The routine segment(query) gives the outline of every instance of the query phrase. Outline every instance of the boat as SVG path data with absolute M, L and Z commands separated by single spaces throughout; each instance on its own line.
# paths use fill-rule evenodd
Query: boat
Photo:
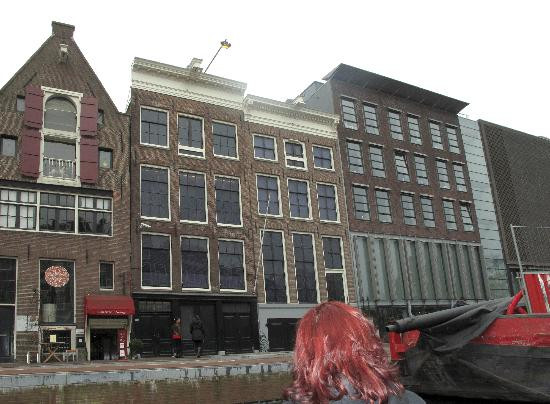
M 523 287 L 515 296 L 506 298 L 465 305 L 432 313 L 401 319 L 387 326 L 391 358 L 398 363 L 404 385 L 419 394 L 504 401 L 550 403 L 550 272 L 528 272 L 523 274 Z

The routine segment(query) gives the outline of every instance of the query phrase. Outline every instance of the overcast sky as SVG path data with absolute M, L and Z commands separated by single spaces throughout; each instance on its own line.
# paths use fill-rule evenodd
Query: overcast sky
M 280 100 L 294 97 L 312 81 L 320 79 L 341 62 L 352 65 L 471 103 L 463 112 L 473 119 L 484 119 L 535 135 L 550 137 L 550 127 L 548 95 L 550 91 L 550 2 L 542 1 L 349 1 L 345 0 L 319 1 L 209 1 L 92 1 L 4 1 L 2 5 L 0 83 L 1 87 L 50 35 L 52 20 L 76 25 L 75 39 L 120 110 L 125 110 L 129 91 L 131 61 L 136 56 L 185 67 L 193 57 L 203 58 L 205 67 L 216 51 L 221 40 L 227 38 L 233 47 L 221 51 L 208 73 L 246 82 L 249 93 Z

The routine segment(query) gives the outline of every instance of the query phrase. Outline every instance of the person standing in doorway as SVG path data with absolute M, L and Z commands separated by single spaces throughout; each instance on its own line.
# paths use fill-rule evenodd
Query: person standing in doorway
M 204 330 L 201 319 L 197 313 L 193 318 L 193 320 L 190 326 L 190 331 L 193 342 L 196 355 L 197 359 L 201 356 L 202 346 L 205 335 Z
M 181 332 L 181 320 L 180 318 L 176 318 L 171 328 L 172 353 L 172 357 L 176 358 L 180 356 L 181 348 L 182 335 Z

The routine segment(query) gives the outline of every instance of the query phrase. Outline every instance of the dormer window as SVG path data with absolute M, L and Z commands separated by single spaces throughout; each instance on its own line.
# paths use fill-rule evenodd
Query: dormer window
M 73 103 L 64 97 L 54 96 L 48 99 L 45 104 L 44 123 L 44 128 L 69 132 L 75 132 L 77 125 L 77 110 Z

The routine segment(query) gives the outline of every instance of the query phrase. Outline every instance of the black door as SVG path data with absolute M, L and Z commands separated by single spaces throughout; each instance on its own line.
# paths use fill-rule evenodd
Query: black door
M 267 324 L 269 339 L 269 345 L 270 351 L 291 351 L 294 349 L 296 325 L 299 319 L 277 318 L 272 318 L 267 320 Z
M 7 306 L 1 307 L 0 305 L 0 361 L 11 361 L 13 358 L 13 348 L 14 326 L 14 316 L 15 308 L 12 306 Z
M 253 341 L 250 308 L 250 304 L 246 303 L 237 303 L 235 304 L 223 304 L 224 340 L 223 338 L 224 345 L 223 349 L 228 353 L 236 353 L 253 352 Z
M 215 304 L 206 303 L 204 304 L 182 304 L 180 307 L 182 330 L 183 342 L 183 353 L 188 355 L 193 353 L 193 345 L 191 337 L 190 328 L 191 323 L 195 314 L 199 315 L 202 322 L 205 335 L 205 339 L 203 343 L 203 354 L 217 354 L 218 350 L 217 341 L 217 337 L 218 329 L 216 319 L 216 309 Z

